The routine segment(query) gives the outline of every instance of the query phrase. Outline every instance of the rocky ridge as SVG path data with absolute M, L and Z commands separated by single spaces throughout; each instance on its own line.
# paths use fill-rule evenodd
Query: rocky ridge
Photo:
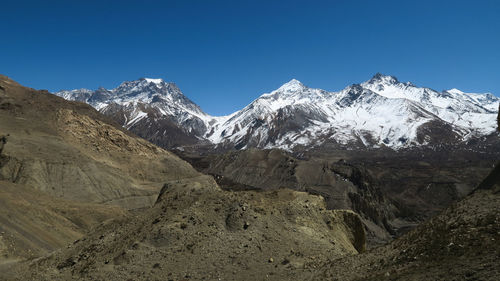
M 75 242 L 67 248 L 41 259 L 23 264 L 13 271 L 14 280 L 32 279 L 41 280 L 65 280 L 69 279 L 90 280 L 100 279 L 111 280 L 121 280 L 130 278 L 135 280 L 228 279 L 248 280 L 263 279 L 296 279 L 303 274 L 308 275 L 315 271 L 319 261 L 324 260 L 328 257 L 340 257 L 364 252 L 365 246 L 365 233 L 360 219 L 355 213 L 348 211 L 328 211 L 322 197 L 285 189 L 266 192 L 247 191 L 231 192 L 221 190 L 213 181 L 212 186 L 192 181 L 179 184 L 173 183 L 165 185 L 154 207 L 134 219 L 118 220 L 101 225 L 86 237 Z
M 327 209 L 347 209 L 359 213 L 367 233 L 367 245 L 371 247 L 386 243 L 391 240 L 397 229 L 389 223 L 395 219 L 399 211 L 393 204 L 382 192 L 379 185 L 365 168 L 353 165 L 343 160 L 331 161 L 319 159 L 298 159 L 281 150 L 270 150 L 248 149 L 247 150 L 227 152 L 223 154 L 203 156 L 177 152 L 179 156 L 191 163 L 199 171 L 213 176 L 221 187 L 228 190 L 276 190 L 287 188 L 312 194 L 320 195 L 325 198 Z

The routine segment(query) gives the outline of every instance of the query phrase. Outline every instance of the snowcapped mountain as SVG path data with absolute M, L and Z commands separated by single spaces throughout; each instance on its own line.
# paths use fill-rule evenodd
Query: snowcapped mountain
M 376 74 L 372 79 L 359 85 L 352 85 L 338 92 L 327 92 L 323 90 L 309 88 L 296 80 L 292 80 L 276 90 L 262 96 L 221 124 L 217 124 L 214 133 L 206 136 L 214 143 L 233 143 L 238 147 L 277 147 L 289 149 L 297 145 L 311 146 L 319 145 L 326 141 L 334 142 L 340 145 L 357 145 L 369 147 L 386 146 L 397 148 L 432 143 L 441 143 L 445 137 L 450 141 L 464 140 L 473 136 L 485 135 L 493 132 L 499 99 L 490 94 L 469 94 L 454 90 L 439 92 L 426 88 L 419 88 L 410 83 L 401 83 L 395 77 Z
M 142 78 L 138 80 L 124 82 L 116 88 L 109 90 L 101 88 L 94 91 L 83 89 L 58 92 L 54 94 L 69 100 L 86 102 L 104 114 L 109 116 L 123 126 L 137 134 L 160 145 L 167 147 L 197 143 L 203 140 L 201 137 L 206 131 L 218 118 L 207 115 L 194 103 L 186 97 L 174 83 L 169 83 L 159 79 Z
M 417 87 L 409 82 L 402 83 L 392 76 L 378 74 L 364 83 L 351 85 L 338 92 L 332 92 L 310 88 L 293 79 L 276 90 L 262 95 L 243 109 L 227 116 L 215 117 L 205 113 L 191 101 L 172 83 L 167 83 L 160 79 L 142 79 L 123 83 L 116 89 L 108 90 L 101 88 L 95 91 L 84 89 L 54 93 L 67 99 L 86 102 L 105 114 L 111 117 L 133 132 L 160 145 L 168 147 L 198 144 L 214 144 L 219 147 L 240 149 L 252 147 L 294 149 L 298 147 L 313 147 L 327 143 L 347 147 L 376 147 L 387 146 L 395 149 L 428 144 L 454 143 L 494 133 L 499 99 L 491 94 L 479 94 L 465 93 L 455 89 L 440 92 L 427 88 Z

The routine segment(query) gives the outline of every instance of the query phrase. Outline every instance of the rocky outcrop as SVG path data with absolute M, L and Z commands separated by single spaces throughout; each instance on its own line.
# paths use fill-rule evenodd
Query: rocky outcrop
M 366 229 L 370 246 L 386 242 L 392 239 L 393 228 L 389 222 L 394 219 L 397 209 L 382 193 L 374 179 L 370 176 L 370 172 L 359 167 L 351 165 L 344 161 L 330 161 L 318 159 L 300 160 L 281 150 L 267 150 L 250 149 L 242 151 L 234 151 L 219 155 L 211 155 L 204 157 L 190 157 L 186 154 L 179 154 L 201 171 L 212 175 L 223 188 L 230 190 L 276 190 L 282 188 L 288 188 L 323 196 L 328 209 L 350 209 L 361 215 Z
M 1 155 L 5 145 L 6 145 L 7 141 L 7 136 L 3 135 L 1 135 L 0 138 L 0 155 Z
M 497 131 L 500 131 L 500 103 L 499 105 L 499 111 L 497 117 Z
M 221 190 L 214 182 L 201 184 L 179 181 L 165 186 L 155 206 L 135 220 L 121 220 L 103 225 L 92 233 L 69 248 L 19 268 L 19 278 L 60 280 L 75 279 L 137 280 L 172 279 L 190 279 L 259 280 L 267 278 L 284 280 L 301 279 L 302 273 L 317 267 L 320 262 L 328 258 L 355 254 L 364 251 L 365 234 L 359 217 L 351 211 L 328 210 L 322 197 L 285 189 L 264 192 L 248 191 L 233 192 Z
M 498 207 L 500 203 L 500 170 L 498 164 L 490 174 L 475 191 L 464 199 L 452 205 L 439 214 L 388 245 L 358 256 L 332 260 L 321 269 L 313 280 L 326 280 L 334 278 L 341 280 L 497 280 L 500 275 L 500 269 L 498 259 L 500 252 L 500 211 Z

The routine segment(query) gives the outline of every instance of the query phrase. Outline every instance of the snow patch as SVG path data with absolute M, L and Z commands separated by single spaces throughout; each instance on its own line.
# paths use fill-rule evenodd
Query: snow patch
M 272 92 L 263 94 L 243 109 L 226 116 L 212 116 L 207 114 L 187 98 L 182 93 L 174 84 L 166 83 L 161 79 L 146 78 L 134 81 L 124 82 L 116 89 L 93 91 L 85 89 L 66 91 L 61 91 L 55 94 L 66 99 L 87 102 L 98 110 L 104 112 L 117 105 L 126 109 L 126 126 L 130 127 L 148 116 L 143 110 L 149 109 L 157 113 L 154 117 L 164 116 L 175 122 L 187 132 L 197 133 L 196 137 L 218 144 L 229 142 L 235 144 L 246 141 L 245 148 L 254 145 L 264 148 L 280 148 L 289 150 L 298 145 L 308 146 L 317 145 L 327 140 L 343 144 L 359 142 L 368 147 L 377 147 L 386 146 L 396 149 L 420 144 L 417 140 L 418 127 L 432 121 L 448 123 L 465 140 L 474 136 L 490 134 L 495 130 L 497 112 L 500 99 L 490 94 L 466 93 L 456 89 L 438 92 L 429 88 L 418 87 L 409 82 L 401 83 L 395 77 L 378 74 L 367 82 L 350 86 L 338 92 L 331 92 L 307 87 L 295 78 L 291 80 Z M 285 132 L 281 131 L 283 127 L 290 125 L 291 130 Z M 159 87 L 150 87 L 151 82 Z
M 164 82 L 163 79 L 157 78 L 158 79 L 148 78 L 143 78 L 149 83 L 160 84 Z

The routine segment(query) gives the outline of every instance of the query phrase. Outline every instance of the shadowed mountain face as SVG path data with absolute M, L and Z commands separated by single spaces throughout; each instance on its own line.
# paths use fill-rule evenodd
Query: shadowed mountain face
M 461 201 L 452 205 L 437 216 L 422 224 L 412 231 L 390 244 L 363 255 L 336 260 L 326 263 L 318 275 L 314 280 L 336 279 L 341 280 L 497 280 L 500 275 L 500 263 L 498 259 L 500 252 L 500 211 L 498 207 L 500 203 L 500 163 L 486 178 L 473 193 Z
M 327 161 L 336 161 L 342 159 L 357 167 L 364 167 L 378 184 L 383 194 L 393 201 L 401 212 L 399 216 L 408 218 L 417 221 L 427 218 L 468 194 L 489 172 L 500 156 L 500 148 L 497 136 L 484 138 L 482 143 L 476 145 L 481 147 L 482 151 L 467 149 L 459 145 L 451 146 L 444 146 L 434 149 L 424 147 L 398 151 L 384 150 L 357 151 L 319 149 L 311 151 L 302 156 L 313 159 L 323 159 Z

